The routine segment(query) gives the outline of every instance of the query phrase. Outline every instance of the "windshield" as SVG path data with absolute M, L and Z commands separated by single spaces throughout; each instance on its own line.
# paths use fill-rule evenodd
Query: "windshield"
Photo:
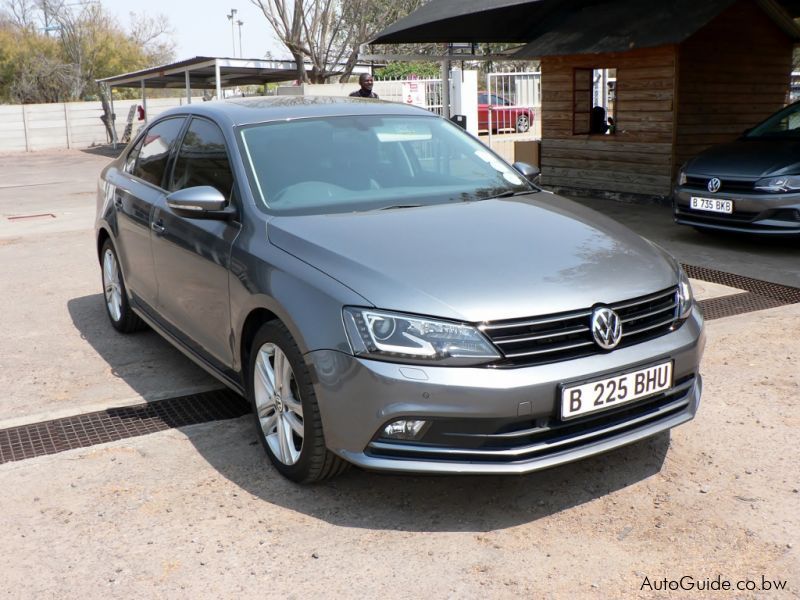
M 477 200 L 520 192 L 537 191 L 519 173 L 507 165 L 480 142 L 445 120 L 426 116 L 373 116 L 369 115 L 302 119 L 249 126 L 240 130 L 252 187 L 263 208 L 272 213 L 291 214 L 321 214 Z
M 800 102 L 790 106 L 769 118 L 746 134 L 745 138 L 800 138 Z

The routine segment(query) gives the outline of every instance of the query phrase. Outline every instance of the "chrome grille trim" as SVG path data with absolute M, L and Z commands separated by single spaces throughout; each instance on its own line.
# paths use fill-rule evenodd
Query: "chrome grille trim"
M 622 319 L 622 323 L 630 322 L 663 313 L 667 311 L 675 311 L 678 303 L 674 302 L 667 307 L 649 312 L 644 314 L 639 314 L 629 317 Z
M 503 358 L 492 366 L 509 367 L 528 366 L 589 356 L 603 351 L 596 343 L 590 329 L 592 308 L 548 315 L 537 318 L 528 317 L 515 320 L 482 323 L 479 328 L 502 354 Z M 678 317 L 677 285 L 673 287 L 643 296 L 606 305 L 618 314 L 623 325 L 621 347 L 663 335 L 673 330 Z
M 509 335 L 509 339 L 501 338 L 496 338 L 493 340 L 495 344 L 500 345 L 518 342 L 531 341 L 550 338 L 555 334 L 552 333 L 546 333 L 538 335 L 518 338 Z M 557 335 L 571 335 L 573 334 L 589 332 L 590 330 L 588 326 L 584 326 L 580 327 L 577 327 L 571 330 L 559 331 Z
M 534 356 L 548 353 L 564 351 L 578 348 L 593 345 L 593 342 L 579 342 L 581 343 L 560 346 L 542 350 L 533 351 L 518 353 L 507 353 L 504 355 L 508 358 L 515 358 L 527 356 Z
M 517 327 L 534 326 L 544 324 L 560 322 L 565 320 L 591 316 L 591 310 L 586 311 L 576 311 L 572 313 L 567 313 L 560 316 L 545 317 L 540 319 L 531 319 L 506 323 L 495 324 L 485 323 L 478 326 L 481 331 L 487 331 L 501 329 L 505 329 Z
M 608 305 L 615 310 L 620 310 L 634 306 L 640 305 L 661 298 L 665 298 L 676 293 L 676 288 L 671 288 L 667 290 L 646 296 L 641 297 L 630 301 Z
M 662 322 L 626 332 L 623 328 L 623 333 L 622 337 L 633 335 L 645 332 L 656 328 L 671 325 L 675 320 L 674 316 L 670 318 Z

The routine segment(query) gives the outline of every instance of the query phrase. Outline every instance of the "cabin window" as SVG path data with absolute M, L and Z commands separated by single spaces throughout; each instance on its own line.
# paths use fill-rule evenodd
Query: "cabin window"
M 616 132 L 616 68 L 574 69 L 573 134 L 611 135 Z

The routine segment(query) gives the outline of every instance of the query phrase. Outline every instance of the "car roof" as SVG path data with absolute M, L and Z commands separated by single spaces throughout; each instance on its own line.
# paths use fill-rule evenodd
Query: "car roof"
M 165 116 L 179 114 L 193 114 L 210 117 L 234 126 L 296 118 L 360 115 L 410 115 L 436 117 L 431 112 L 419 107 L 398 103 L 349 97 L 303 96 L 279 96 L 271 97 L 234 98 L 221 101 L 213 101 L 189 104 L 173 108 L 158 116 Z

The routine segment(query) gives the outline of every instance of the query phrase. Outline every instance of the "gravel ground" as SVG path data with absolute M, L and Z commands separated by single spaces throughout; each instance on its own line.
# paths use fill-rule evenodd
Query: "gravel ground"
M 670 433 L 578 463 L 522 477 L 423 477 L 378 475 L 353 469 L 338 479 L 311 487 L 298 487 L 280 478 L 266 461 L 248 417 L 199 425 L 0 466 L 0 530 L 5 534 L 0 556 L 0 593 L 9 598 L 210 597 L 252 596 L 302 598 L 420 597 L 469 598 L 800 598 L 800 459 L 796 450 L 799 425 L 800 304 L 708 322 L 708 347 L 702 368 L 706 387 L 697 419 Z M 0 384 L 7 394 L 0 406 L 0 428 L 212 387 L 216 384 L 154 334 L 116 337 L 104 320 L 90 230 L 94 177 L 106 159 L 86 153 L 65 152 L 0 157 L 0 297 L 4 335 L 0 350 Z M 686 575 L 696 582 L 752 580 L 759 589 L 727 592 L 657 589 Z M 731 288 L 698 282 L 697 293 L 705 297 L 737 292 Z M 9 222 L 8 216 L 48 211 L 56 217 Z M 761 590 L 762 579 L 786 581 L 786 591 Z M 28 180 L 44 169 L 53 177 L 35 186 Z

